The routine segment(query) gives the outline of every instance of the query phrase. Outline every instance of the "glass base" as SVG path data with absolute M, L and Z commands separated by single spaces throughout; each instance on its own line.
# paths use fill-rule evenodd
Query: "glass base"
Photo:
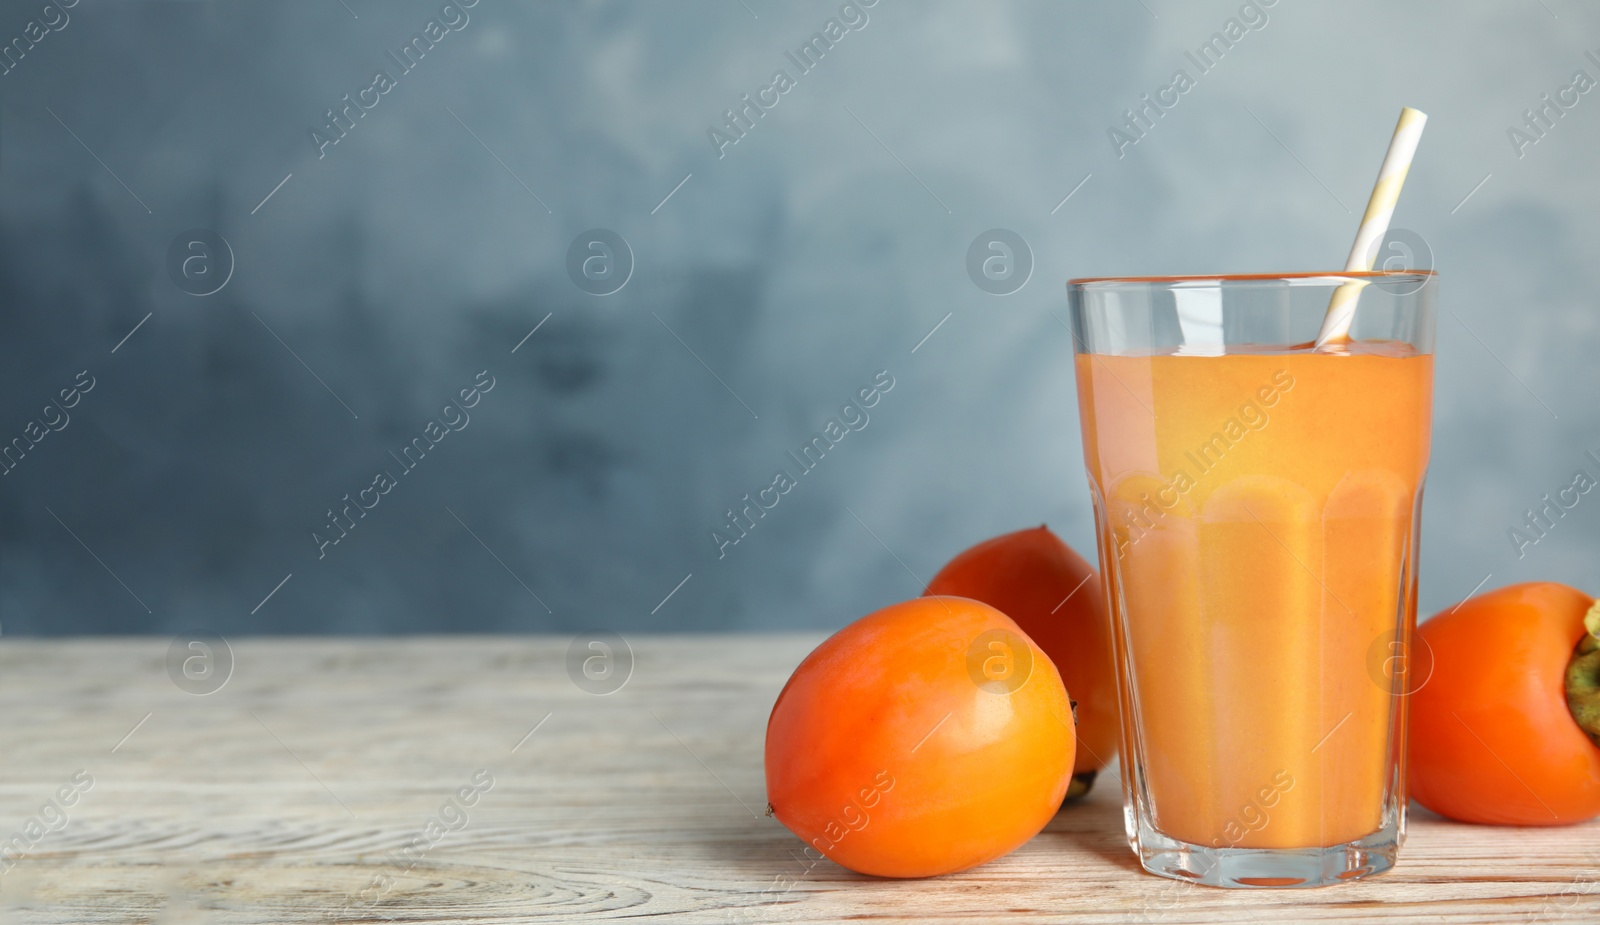
M 1332 885 L 1387 871 L 1394 865 L 1401 834 L 1399 826 L 1392 826 L 1359 840 L 1334 846 L 1294 849 L 1248 848 L 1214 848 L 1178 841 L 1143 826 L 1134 848 L 1144 869 L 1159 876 L 1208 886 L 1228 888 L 1305 888 Z

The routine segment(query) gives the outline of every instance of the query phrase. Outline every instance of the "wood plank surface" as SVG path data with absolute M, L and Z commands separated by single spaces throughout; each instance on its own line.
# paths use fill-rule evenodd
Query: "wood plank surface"
M 602 697 L 579 689 L 566 670 L 569 637 L 234 640 L 234 668 L 225 687 L 204 697 L 184 692 L 168 677 L 166 640 L 4 641 L 0 649 L 0 839 L 26 850 L 0 881 L 0 923 L 563 922 L 656 917 L 674 922 L 1005 921 L 1199 923 L 1222 922 L 1600 922 L 1600 824 L 1547 830 L 1461 826 L 1416 810 L 1399 866 L 1387 875 L 1319 890 L 1225 892 L 1141 874 L 1121 832 L 1120 795 L 1110 778 L 1017 853 L 974 871 L 926 881 L 878 881 L 805 856 L 801 842 L 763 814 L 762 737 L 769 708 L 789 673 L 820 635 L 632 637 L 635 668 L 623 689 Z M 64 787 L 74 805 L 41 811 Z

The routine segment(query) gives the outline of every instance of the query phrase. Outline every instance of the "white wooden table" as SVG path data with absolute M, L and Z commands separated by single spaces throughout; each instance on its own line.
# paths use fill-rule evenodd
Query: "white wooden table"
M 1204 923 L 1304 921 L 1463 922 L 1600 922 L 1600 825 L 1524 830 L 1465 827 L 1416 812 L 1400 866 L 1385 876 L 1322 890 L 1222 892 L 1140 874 L 1122 836 L 1116 784 L 1109 778 L 1019 852 L 972 872 L 926 881 L 877 881 L 804 856 L 799 841 L 765 816 L 761 756 L 765 717 L 787 674 L 821 636 L 632 637 L 635 665 L 626 687 L 604 697 L 579 690 L 564 666 L 570 638 L 483 638 L 234 640 L 232 677 L 222 689 L 202 697 L 178 689 L 165 668 L 169 640 L 0 641 L 0 836 L 23 855 L 0 880 L 0 922 L 245 923 L 594 921 L 652 916 L 680 922 L 1007 921 Z M 65 784 L 76 805 L 40 814 Z M 463 786 L 473 806 L 455 803 Z

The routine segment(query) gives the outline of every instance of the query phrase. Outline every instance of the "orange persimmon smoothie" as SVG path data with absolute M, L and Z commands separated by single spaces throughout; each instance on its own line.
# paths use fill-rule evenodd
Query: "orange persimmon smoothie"
M 1397 341 L 1374 341 L 1328 350 L 1230 346 L 1227 355 L 1077 355 L 1076 369 L 1088 472 L 1100 523 L 1099 543 L 1108 596 L 1127 618 L 1116 622 L 1124 711 L 1124 755 L 1145 755 L 1141 780 L 1157 828 L 1170 837 L 1209 848 L 1310 848 L 1344 844 L 1379 830 L 1387 790 L 1400 786 L 1390 760 L 1404 739 L 1402 702 L 1384 670 L 1391 643 L 1408 644 L 1415 619 L 1415 575 L 1405 573 L 1429 454 L 1433 358 Z

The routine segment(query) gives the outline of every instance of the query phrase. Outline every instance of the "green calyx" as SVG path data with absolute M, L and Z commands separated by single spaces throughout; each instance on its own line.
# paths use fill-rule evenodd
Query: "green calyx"
M 1074 774 L 1063 802 L 1070 802 L 1084 797 L 1092 788 L 1098 773 L 1095 769 Z
M 1565 690 L 1569 710 L 1577 723 L 1596 745 L 1600 747 L 1600 600 L 1591 607 L 1585 618 L 1586 634 L 1578 644 L 1566 671 Z

